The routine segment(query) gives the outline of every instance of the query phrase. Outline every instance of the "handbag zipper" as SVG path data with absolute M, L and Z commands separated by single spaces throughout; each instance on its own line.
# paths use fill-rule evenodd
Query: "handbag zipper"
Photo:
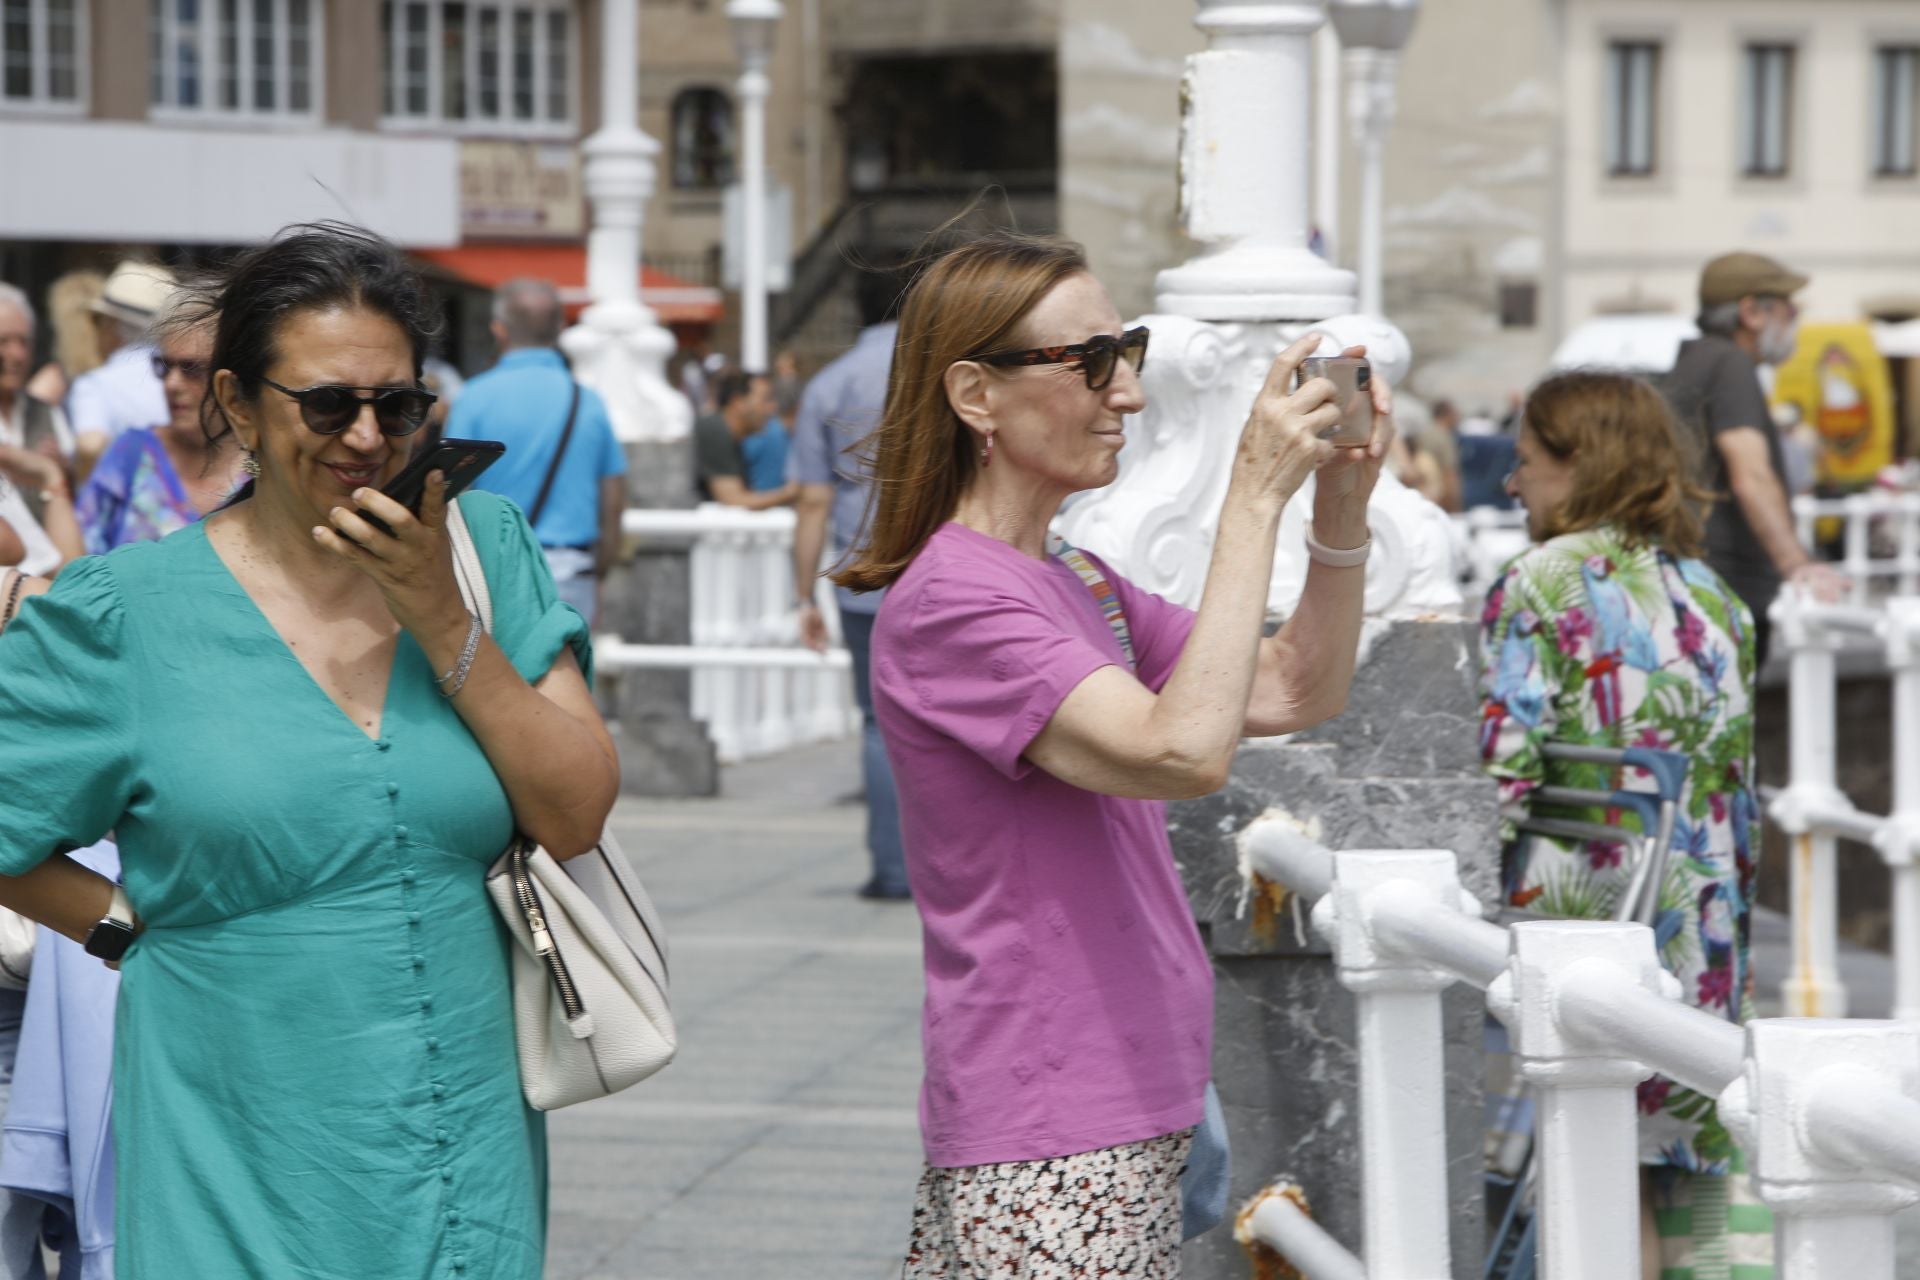
M 526 865 L 526 856 L 523 849 L 515 849 L 512 864 L 515 887 L 532 936 L 535 952 L 545 964 L 560 998 L 566 1020 L 572 1023 L 585 1013 L 584 1005 L 579 998 L 569 973 L 547 926 L 541 904 Z

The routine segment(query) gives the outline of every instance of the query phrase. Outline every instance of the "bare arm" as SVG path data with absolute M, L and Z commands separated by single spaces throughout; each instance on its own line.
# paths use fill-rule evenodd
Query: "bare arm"
M 618 561 L 622 544 L 621 521 L 626 501 L 626 481 L 624 476 L 606 476 L 601 479 L 599 495 L 599 529 L 595 555 L 595 575 L 603 580 Z
M 24 544 L 13 526 L 4 519 L 0 519 L 0 566 L 18 564 L 26 553 Z
M 713 500 L 724 505 L 756 511 L 789 505 L 795 501 L 798 486 L 789 483 L 776 490 L 756 491 L 749 489 L 741 478 L 736 476 L 715 476 L 708 479 L 707 484 Z
M 814 602 L 814 592 L 818 580 L 833 496 L 832 486 L 823 484 L 800 485 L 796 502 L 796 525 L 793 544 L 792 561 L 796 603 L 800 611 L 803 643 L 817 651 L 825 651 L 827 637 L 824 622 Z
M 0 444 L 0 472 L 25 490 L 43 494 L 45 502 L 41 525 L 62 557 L 62 566 L 86 554 L 84 538 L 78 523 L 66 469 L 60 461 L 38 452 Z
M 1731 491 L 1748 524 L 1780 574 L 1789 579 L 1813 561 L 1801 544 L 1794 526 L 1788 495 L 1772 467 L 1765 434 L 1757 428 L 1739 427 L 1720 432 L 1713 440 L 1725 462 Z
M 1365 579 L 1363 567 L 1337 568 L 1311 561 L 1303 593 L 1296 610 L 1276 634 L 1261 641 L 1256 675 L 1242 731 L 1245 736 L 1268 736 L 1293 732 L 1326 721 L 1344 710 L 1355 669 L 1363 610 Z M 1358 522 L 1322 509 L 1326 504 L 1316 500 L 1315 536 L 1327 547 L 1355 548 L 1368 539 L 1363 511 Z
M 1317 435 L 1339 420 L 1331 383 L 1314 379 L 1290 394 L 1287 389 L 1300 359 L 1315 349 L 1316 336 L 1290 346 L 1275 362 L 1242 436 L 1195 625 L 1174 671 L 1157 695 L 1119 667 L 1101 668 L 1074 689 L 1025 753 L 1033 763 L 1070 784 L 1105 794 L 1149 798 L 1182 798 L 1206 794 L 1223 784 L 1246 725 L 1265 648 L 1261 636 L 1280 512 L 1308 475 L 1334 458 L 1336 450 Z M 1287 689 L 1337 678 L 1341 663 L 1331 651 L 1343 634 L 1358 635 L 1359 589 L 1322 588 L 1326 613 L 1345 607 L 1355 616 L 1344 623 L 1322 613 L 1289 642 L 1326 670 L 1296 674 Z M 1322 484 L 1327 496 L 1315 505 L 1330 522 L 1319 534 L 1330 545 L 1364 525 L 1365 502 L 1391 440 L 1389 430 L 1360 451 L 1366 462 L 1344 461 L 1340 470 L 1359 466 L 1366 479 L 1356 485 Z M 1334 572 L 1358 581 L 1359 570 Z

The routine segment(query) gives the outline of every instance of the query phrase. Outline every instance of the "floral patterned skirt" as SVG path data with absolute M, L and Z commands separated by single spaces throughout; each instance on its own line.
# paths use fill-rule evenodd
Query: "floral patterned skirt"
M 1191 1129 L 1153 1139 L 1049 1160 L 926 1169 L 919 1183 L 903 1280 L 1074 1280 L 1094 1276 L 1125 1280 L 1177 1280 L 1182 1232 L 1180 1182 L 1194 1135 Z

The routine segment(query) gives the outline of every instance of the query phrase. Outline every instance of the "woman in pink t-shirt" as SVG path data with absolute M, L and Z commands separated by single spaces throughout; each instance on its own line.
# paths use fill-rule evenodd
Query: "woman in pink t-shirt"
M 1212 974 L 1170 852 L 1163 801 L 1205 795 L 1224 784 L 1240 737 L 1302 730 L 1341 711 L 1353 674 L 1362 609 L 1367 502 L 1392 435 L 1389 397 L 1377 391 L 1380 428 L 1369 446 L 1339 451 L 1318 436 L 1338 421 L 1332 384 L 1320 379 L 1290 391 L 1296 365 L 1318 342 L 1309 337 L 1279 353 L 1243 432 L 1198 614 L 1167 602 L 1086 561 L 1077 570 L 1048 550 L 1048 526 L 1067 496 L 1114 480 L 1127 415 L 1141 411 L 1146 330 L 1122 331 L 1118 312 L 1075 245 L 996 232 L 948 252 L 926 268 L 904 302 L 884 420 L 871 443 L 877 495 L 869 541 L 836 579 L 854 590 L 888 589 L 873 639 L 873 699 L 898 783 L 908 868 L 925 933 L 923 1133 L 926 1157 L 905 1273 L 907 1280 L 1063 1280 L 1093 1275 L 1159 1280 L 1177 1274 L 1181 1218 L 1178 1183 L 1211 1071 Z M 1314 560 L 1298 610 L 1273 638 L 1261 635 L 1282 506 L 1316 470 L 1346 477 L 1318 485 L 1309 551 Z

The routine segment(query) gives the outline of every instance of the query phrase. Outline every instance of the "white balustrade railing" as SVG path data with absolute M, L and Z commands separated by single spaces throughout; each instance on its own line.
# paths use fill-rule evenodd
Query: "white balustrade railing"
M 1771 615 L 1789 666 L 1789 783 L 1769 800 L 1768 816 L 1790 839 L 1792 965 L 1782 993 L 1787 1013 L 1809 1016 L 1843 1016 L 1848 996 L 1838 969 L 1838 878 L 1836 842 L 1842 838 L 1873 846 L 1890 873 L 1895 959 L 1895 1018 L 1920 1021 L 1920 819 L 1920 596 L 1897 596 L 1876 607 L 1818 604 L 1789 589 L 1774 604 Z M 1883 816 L 1862 812 L 1837 786 L 1837 654 L 1851 638 L 1880 642 L 1892 684 L 1892 813 Z
M 692 716 L 706 724 L 720 760 L 732 762 L 855 733 L 860 719 L 851 693 L 849 654 L 838 646 L 839 615 L 830 585 L 819 583 L 815 595 L 836 645 L 821 656 L 800 645 L 792 584 L 791 552 L 796 516 L 788 509 L 755 512 L 709 504 L 690 510 L 630 509 L 623 514 L 622 528 L 627 537 L 689 542 L 691 616 L 689 645 L 639 645 L 608 636 L 596 639 L 596 664 L 605 669 L 689 669 L 692 674 Z
M 1241 834 L 1246 861 L 1254 872 L 1313 901 L 1312 926 L 1331 946 L 1342 983 L 1357 995 L 1364 1246 L 1357 1258 L 1316 1228 L 1276 1190 L 1243 1215 L 1242 1231 L 1283 1254 L 1311 1280 L 1444 1280 L 1450 1273 L 1441 993 L 1456 980 L 1486 990 L 1488 1009 L 1508 1027 L 1521 1073 L 1536 1092 L 1539 1126 L 1536 1164 L 1543 1280 L 1614 1280 L 1640 1274 L 1636 1085 L 1657 1071 L 1714 1099 L 1747 1153 L 1753 1185 L 1777 1218 L 1779 1280 L 1894 1280 L 1894 1212 L 1920 1201 L 1920 1026 L 1895 1022 L 1779 1019 L 1738 1026 L 1680 1002 L 1678 982 L 1659 967 L 1651 929 L 1632 923 L 1538 920 L 1503 927 L 1481 920 L 1478 903 L 1460 887 L 1455 856 L 1445 851 L 1326 851 L 1281 818 L 1263 818 Z
M 1833 499 L 1799 496 L 1792 503 L 1796 527 L 1803 547 L 1833 540 L 1826 523 L 1838 521 L 1841 558 L 1832 566 L 1849 579 L 1850 603 L 1861 605 L 1890 592 L 1907 595 L 1920 594 L 1920 493 L 1874 491 Z M 1477 508 L 1455 516 L 1456 552 L 1469 601 L 1483 597 L 1504 565 L 1529 546 L 1524 512 Z

